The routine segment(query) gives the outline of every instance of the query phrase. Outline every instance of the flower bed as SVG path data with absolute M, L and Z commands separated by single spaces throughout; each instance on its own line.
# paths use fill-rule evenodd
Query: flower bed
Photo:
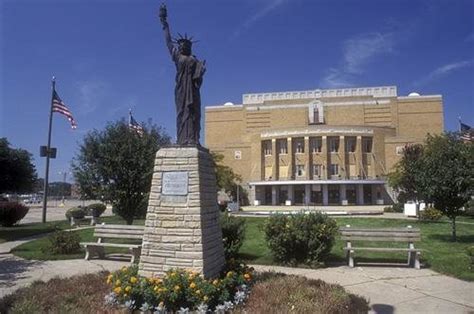
M 204 313 L 211 311 L 223 313 L 232 309 L 237 305 L 242 304 L 248 295 L 253 276 L 252 269 L 242 264 L 233 264 L 217 279 L 206 280 L 198 273 L 192 270 L 174 269 L 168 270 L 163 278 L 150 278 L 138 277 L 138 266 L 125 267 L 118 271 L 109 275 L 106 280 L 112 291 L 104 297 L 106 304 L 112 306 L 122 306 L 132 310 L 138 310 L 151 313 L 187 313 L 191 312 Z

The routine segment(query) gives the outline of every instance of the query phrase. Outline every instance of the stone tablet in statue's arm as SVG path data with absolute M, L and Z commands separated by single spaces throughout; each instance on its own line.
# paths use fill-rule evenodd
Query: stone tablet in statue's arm
M 197 61 L 194 73 L 193 74 L 193 81 L 195 85 L 195 87 L 200 88 L 200 85 L 201 87 L 203 81 L 203 77 L 206 71 L 206 61 L 201 61 L 197 60 Z

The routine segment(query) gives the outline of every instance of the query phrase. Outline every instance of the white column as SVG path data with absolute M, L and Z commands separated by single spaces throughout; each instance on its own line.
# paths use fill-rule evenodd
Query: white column
M 273 206 L 277 205 L 278 199 L 277 201 L 278 196 L 278 192 L 277 187 L 273 185 L 272 188 L 272 204 Z
M 346 189 L 346 185 L 344 184 L 340 184 L 340 194 L 339 192 L 340 197 L 340 201 L 341 205 L 345 205 L 349 204 L 347 202 Z
M 357 205 L 364 205 L 364 194 L 363 185 L 361 184 L 356 184 L 356 201 Z
M 324 206 L 327 206 L 328 204 L 328 185 L 326 184 L 322 184 L 322 201 Z
M 304 204 L 307 205 L 309 204 L 311 196 L 311 186 L 310 184 L 306 184 L 305 187 L 305 197 Z
M 292 185 L 288 185 L 288 200 L 292 201 L 291 202 L 291 205 L 295 204 L 294 203 L 294 186 Z

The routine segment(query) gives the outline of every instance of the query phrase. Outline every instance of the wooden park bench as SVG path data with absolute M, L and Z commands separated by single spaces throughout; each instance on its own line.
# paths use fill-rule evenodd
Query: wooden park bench
M 88 260 L 96 254 L 100 259 L 105 257 L 105 247 L 128 248 L 132 256 L 131 263 L 133 263 L 139 258 L 141 250 L 141 242 L 144 232 L 144 226 L 120 225 L 111 225 L 101 224 L 96 226 L 94 232 L 94 237 L 98 237 L 97 242 L 82 242 L 81 245 L 85 247 L 86 252 L 85 259 Z M 105 242 L 106 239 L 112 239 L 135 240 L 136 242 L 140 241 L 140 244 L 130 244 L 110 242 Z
M 341 237 L 346 243 L 344 250 L 348 259 L 348 264 L 350 267 L 354 267 L 354 257 L 356 251 L 394 252 L 408 252 L 408 265 L 420 270 L 420 260 L 421 250 L 414 247 L 414 242 L 421 241 L 420 229 L 408 227 L 404 228 L 378 228 L 374 229 L 354 227 L 347 226 L 340 228 Z M 405 242 L 408 244 L 407 248 L 381 247 L 362 247 L 354 246 L 353 241 L 366 241 L 389 242 Z

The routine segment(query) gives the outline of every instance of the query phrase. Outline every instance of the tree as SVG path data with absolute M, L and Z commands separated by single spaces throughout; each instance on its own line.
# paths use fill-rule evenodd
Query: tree
M 456 242 L 456 217 L 462 213 L 461 208 L 466 205 L 471 198 L 472 193 L 474 189 L 474 143 L 462 141 L 457 133 L 447 133 L 446 134 L 433 136 L 429 135 L 426 140 L 422 161 L 423 176 L 422 177 L 422 185 L 428 201 L 433 203 L 434 207 L 442 211 L 445 215 L 451 219 L 452 225 L 452 239 Z
M 450 133 L 439 135 L 428 135 L 423 147 L 416 145 L 406 147 L 402 159 L 396 164 L 395 171 L 389 175 L 389 182 L 395 189 L 399 191 L 402 198 L 418 200 L 424 199 L 426 203 L 431 203 L 452 220 L 452 239 L 456 241 L 456 217 L 462 213 L 461 208 L 470 200 L 474 186 L 474 144 L 470 142 L 465 143 L 459 138 L 459 134 Z
M 237 197 L 237 189 L 239 189 L 239 203 L 246 203 L 247 199 L 246 191 L 241 187 L 242 177 L 238 174 L 234 173 L 231 167 L 227 166 L 223 164 L 224 157 L 225 156 L 219 153 L 213 152 L 211 154 L 215 164 L 216 177 L 217 185 L 218 190 L 222 190 L 231 195 L 235 200 Z
M 416 205 L 416 214 L 419 215 L 419 201 L 424 199 L 422 187 L 423 183 L 421 180 L 423 174 L 419 173 L 423 170 L 421 165 L 423 152 L 423 145 L 419 144 L 415 144 L 413 145 L 406 145 L 403 151 L 403 155 L 400 161 L 395 166 L 395 170 L 389 174 L 388 179 L 389 183 L 398 193 L 397 201 L 401 203 L 404 203 L 409 200 L 415 201 Z
M 155 155 L 160 147 L 170 143 L 170 138 L 161 128 L 154 125 L 144 126 L 142 136 L 130 129 L 124 119 L 107 125 L 103 131 L 93 130 L 85 136 L 78 153 L 72 163 L 72 169 L 82 197 L 88 199 L 99 199 L 112 204 L 117 214 L 125 219 L 128 224 L 132 224 L 135 217 L 143 215 L 146 211 L 148 196 L 151 186 Z
M 10 144 L 6 138 L 0 138 L 0 193 L 13 192 L 20 193 L 25 192 L 29 192 L 33 189 L 37 176 L 35 167 L 32 162 L 32 156 L 27 150 L 11 148 Z

